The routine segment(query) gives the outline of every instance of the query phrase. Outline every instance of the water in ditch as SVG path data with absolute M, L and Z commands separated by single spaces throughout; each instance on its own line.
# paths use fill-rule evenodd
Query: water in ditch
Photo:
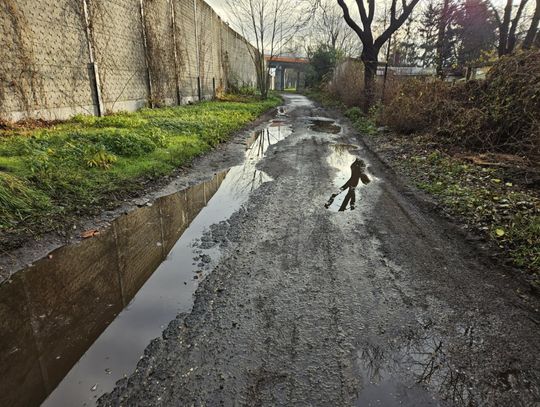
M 190 311 L 197 284 L 219 258 L 219 250 L 206 251 L 195 248 L 193 242 L 202 236 L 211 225 L 227 219 L 246 202 L 251 192 L 271 178 L 255 167 L 269 147 L 292 133 L 284 115 L 280 115 L 248 139 L 244 163 L 216 175 L 210 180 L 177 193 L 159 198 L 150 206 L 145 206 L 120 217 L 106 230 L 87 240 L 55 250 L 46 257 L 14 275 L 10 281 L 0 286 L 0 365 L 4 368 L 0 380 L 0 405 L 13 406 L 60 406 L 93 405 L 100 395 L 112 389 L 116 381 L 133 371 L 144 349 L 178 313 Z

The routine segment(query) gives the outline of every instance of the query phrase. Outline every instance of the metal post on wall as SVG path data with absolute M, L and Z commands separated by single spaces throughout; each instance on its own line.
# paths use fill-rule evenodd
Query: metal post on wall
M 171 27 L 172 32 L 173 52 L 174 61 L 175 77 L 175 81 L 177 104 L 180 105 L 181 103 L 181 96 L 179 78 L 179 72 L 178 53 L 177 49 L 176 26 L 176 20 L 174 4 L 173 0 L 168 0 L 170 5 Z
M 200 48 L 198 31 L 197 16 L 197 6 L 196 1 L 198 0 L 193 0 L 194 23 L 195 25 L 195 37 L 196 51 L 197 73 L 198 98 L 200 102 L 202 99 L 201 79 L 200 70 Z
M 98 116 L 103 116 L 105 112 L 104 111 L 104 106 L 101 91 L 101 86 L 99 73 L 97 65 L 94 58 L 94 49 L 92 33 L 90 27 L 90 23 L 87 0 L 82 0 L 83 5 L 84 19 L 87 40 L 89 56 L 89 62 L 88 66 L 89 70 L 89 74 L 91 81 L 92 90 L 95 96 L 96 101 L 97 113 Z
M 154 107 L 153 93 L 153 89 L 151 76 L 151 72 L 149 60 L 147 40 L 145 19 L 144 4 L 144 0 L 140 0 L 140 12 L 142 29 L 143 45 L 145 57 L 145 61 L 147 77 L 147 87 L 149 102 L 150 107 Z

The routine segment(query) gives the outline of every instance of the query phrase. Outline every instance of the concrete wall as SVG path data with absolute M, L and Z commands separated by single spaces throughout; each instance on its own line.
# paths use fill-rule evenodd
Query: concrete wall
M 215 90 L 222 91 L 232 84 L 256 85 L 256 74 L 250 55 L 254 50 L 244 39 L 221 20 L 209 5 L 200 0 L 104 0 L 0 0 L 0 118 L 16 120 L 28 117 L 51 119 L 64 119 L 78 113 L 98 114 L 100 105 L 103 111 L 134 110 L 143 106 L 173 105 L 199 99 L 198 80 L 203 98 L 211 98 Z

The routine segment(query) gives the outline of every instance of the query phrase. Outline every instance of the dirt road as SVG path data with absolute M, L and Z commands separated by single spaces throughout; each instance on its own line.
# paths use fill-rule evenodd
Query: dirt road
M 152 341 L 134 374 L 120 382 L 115 390 L 99 399 L 100 405 L 233 406 L 535 406 L 540 404 L 540 327 L 539 302 L 510 270 L 497 266 L 455 227 L 439 217 L 364 147 L 345 123 L 316 120 L 331 115 L 301 96 L 287 95 L 282 125 L 290 129 L 290 135 L 271 145 L 257 167 L 266 174 L 265 182 L 252 192 L 246 204 L 226 221 L 212 228 L 201 241 L 207 245 L 219 245 L 222 254 L 214 270 L 198 286 L 192 311 L 172 322 L 159 340 Z M 350 165 L 357 155 L 367 163 L 371 183 L 357 188 L 356 209 L 338 212 L 339 200 L 327 210 L 323 205 L 350 174 Z

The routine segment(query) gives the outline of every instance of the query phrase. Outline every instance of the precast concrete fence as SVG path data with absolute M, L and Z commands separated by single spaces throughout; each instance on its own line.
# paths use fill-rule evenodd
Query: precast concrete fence
M 202 0 L 0 0 L 0 118 L 10 120 L 29 118 L 64 119 L 78 113 L 100 115 L 116 111 L 132 111 L 144 106 L 167 106 L 211 98 L 233 86 L 255 86 L 256 74 L 250 53 L 257 52 L 243 37 L 233 30 Z

